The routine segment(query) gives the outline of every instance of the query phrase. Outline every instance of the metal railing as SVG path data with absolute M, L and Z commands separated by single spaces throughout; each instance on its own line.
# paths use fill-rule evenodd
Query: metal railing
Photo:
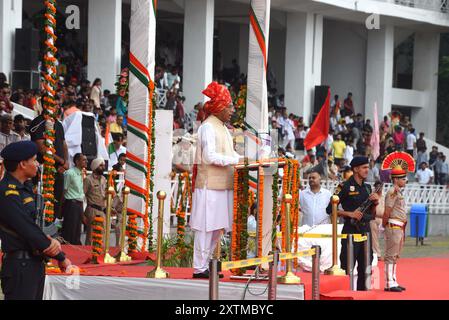
M 156 104 L 158 108 L 165 108 L 167 101 L 167 91 L 169 90 L 164 89 L 156 88 Z
M 385 2 L 403 6 L 409 7 L 429 10 L 439 12 L 447 13 L 448 11 L 448 0 L 375 0 L 378 1 Z

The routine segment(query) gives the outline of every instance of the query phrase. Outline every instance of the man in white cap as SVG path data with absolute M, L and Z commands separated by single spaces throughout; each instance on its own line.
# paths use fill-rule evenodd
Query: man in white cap
M 97 216 L 102 216 L 104 219 L 106 205 L 105 201 L 106 197 L 107 181 L 103 174 L 105 170 L 105 162 L 103 158 L 97 158 L 92 161 L 91 166 L 92 173 L 84 179 L 84 190 L 87 206 L 85 211 L 86 223 L 86 236 L 85 245 L 91 245 L 92 240 L 91 235 L 93 219 Z

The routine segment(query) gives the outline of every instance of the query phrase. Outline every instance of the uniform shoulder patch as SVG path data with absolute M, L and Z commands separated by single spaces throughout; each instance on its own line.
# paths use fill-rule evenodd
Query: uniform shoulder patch
M 28 197 L 23 200 L 23 204 L 27 204 L 34 201 L 35 200 L 31 197 Z
M 14 195 L 15 195 L 19 196 L 19 192 L 16 190 L 8 190 L 5 192 L 5 196 Z
M 13 184 L 8 184 L 8 188 L 12 189 L 16 189 L 17 186 Z

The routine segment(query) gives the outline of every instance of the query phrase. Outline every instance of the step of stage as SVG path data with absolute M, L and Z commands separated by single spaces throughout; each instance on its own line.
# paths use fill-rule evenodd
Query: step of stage
M 377 300 L 377 297 L 376 292 L 372 291 L 361 291 L 341 290 L 335 290 L 337 291 L 332 291 L 328 293 L 320 294 L 320 299 L 323 300 Z

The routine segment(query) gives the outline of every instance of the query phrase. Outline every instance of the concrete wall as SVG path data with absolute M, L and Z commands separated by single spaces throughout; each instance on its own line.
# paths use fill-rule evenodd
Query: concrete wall
M 345 98 L 348 92 L 352 92 L 355 111 L 364 113 L 366 69 L 367 32 L 364 25 L 344 22 L 334 20 L 324 19 L 323 51 L 322 58 L 322 85 L 330 85 L 332 95 L 339 94 L 341 101 Z

